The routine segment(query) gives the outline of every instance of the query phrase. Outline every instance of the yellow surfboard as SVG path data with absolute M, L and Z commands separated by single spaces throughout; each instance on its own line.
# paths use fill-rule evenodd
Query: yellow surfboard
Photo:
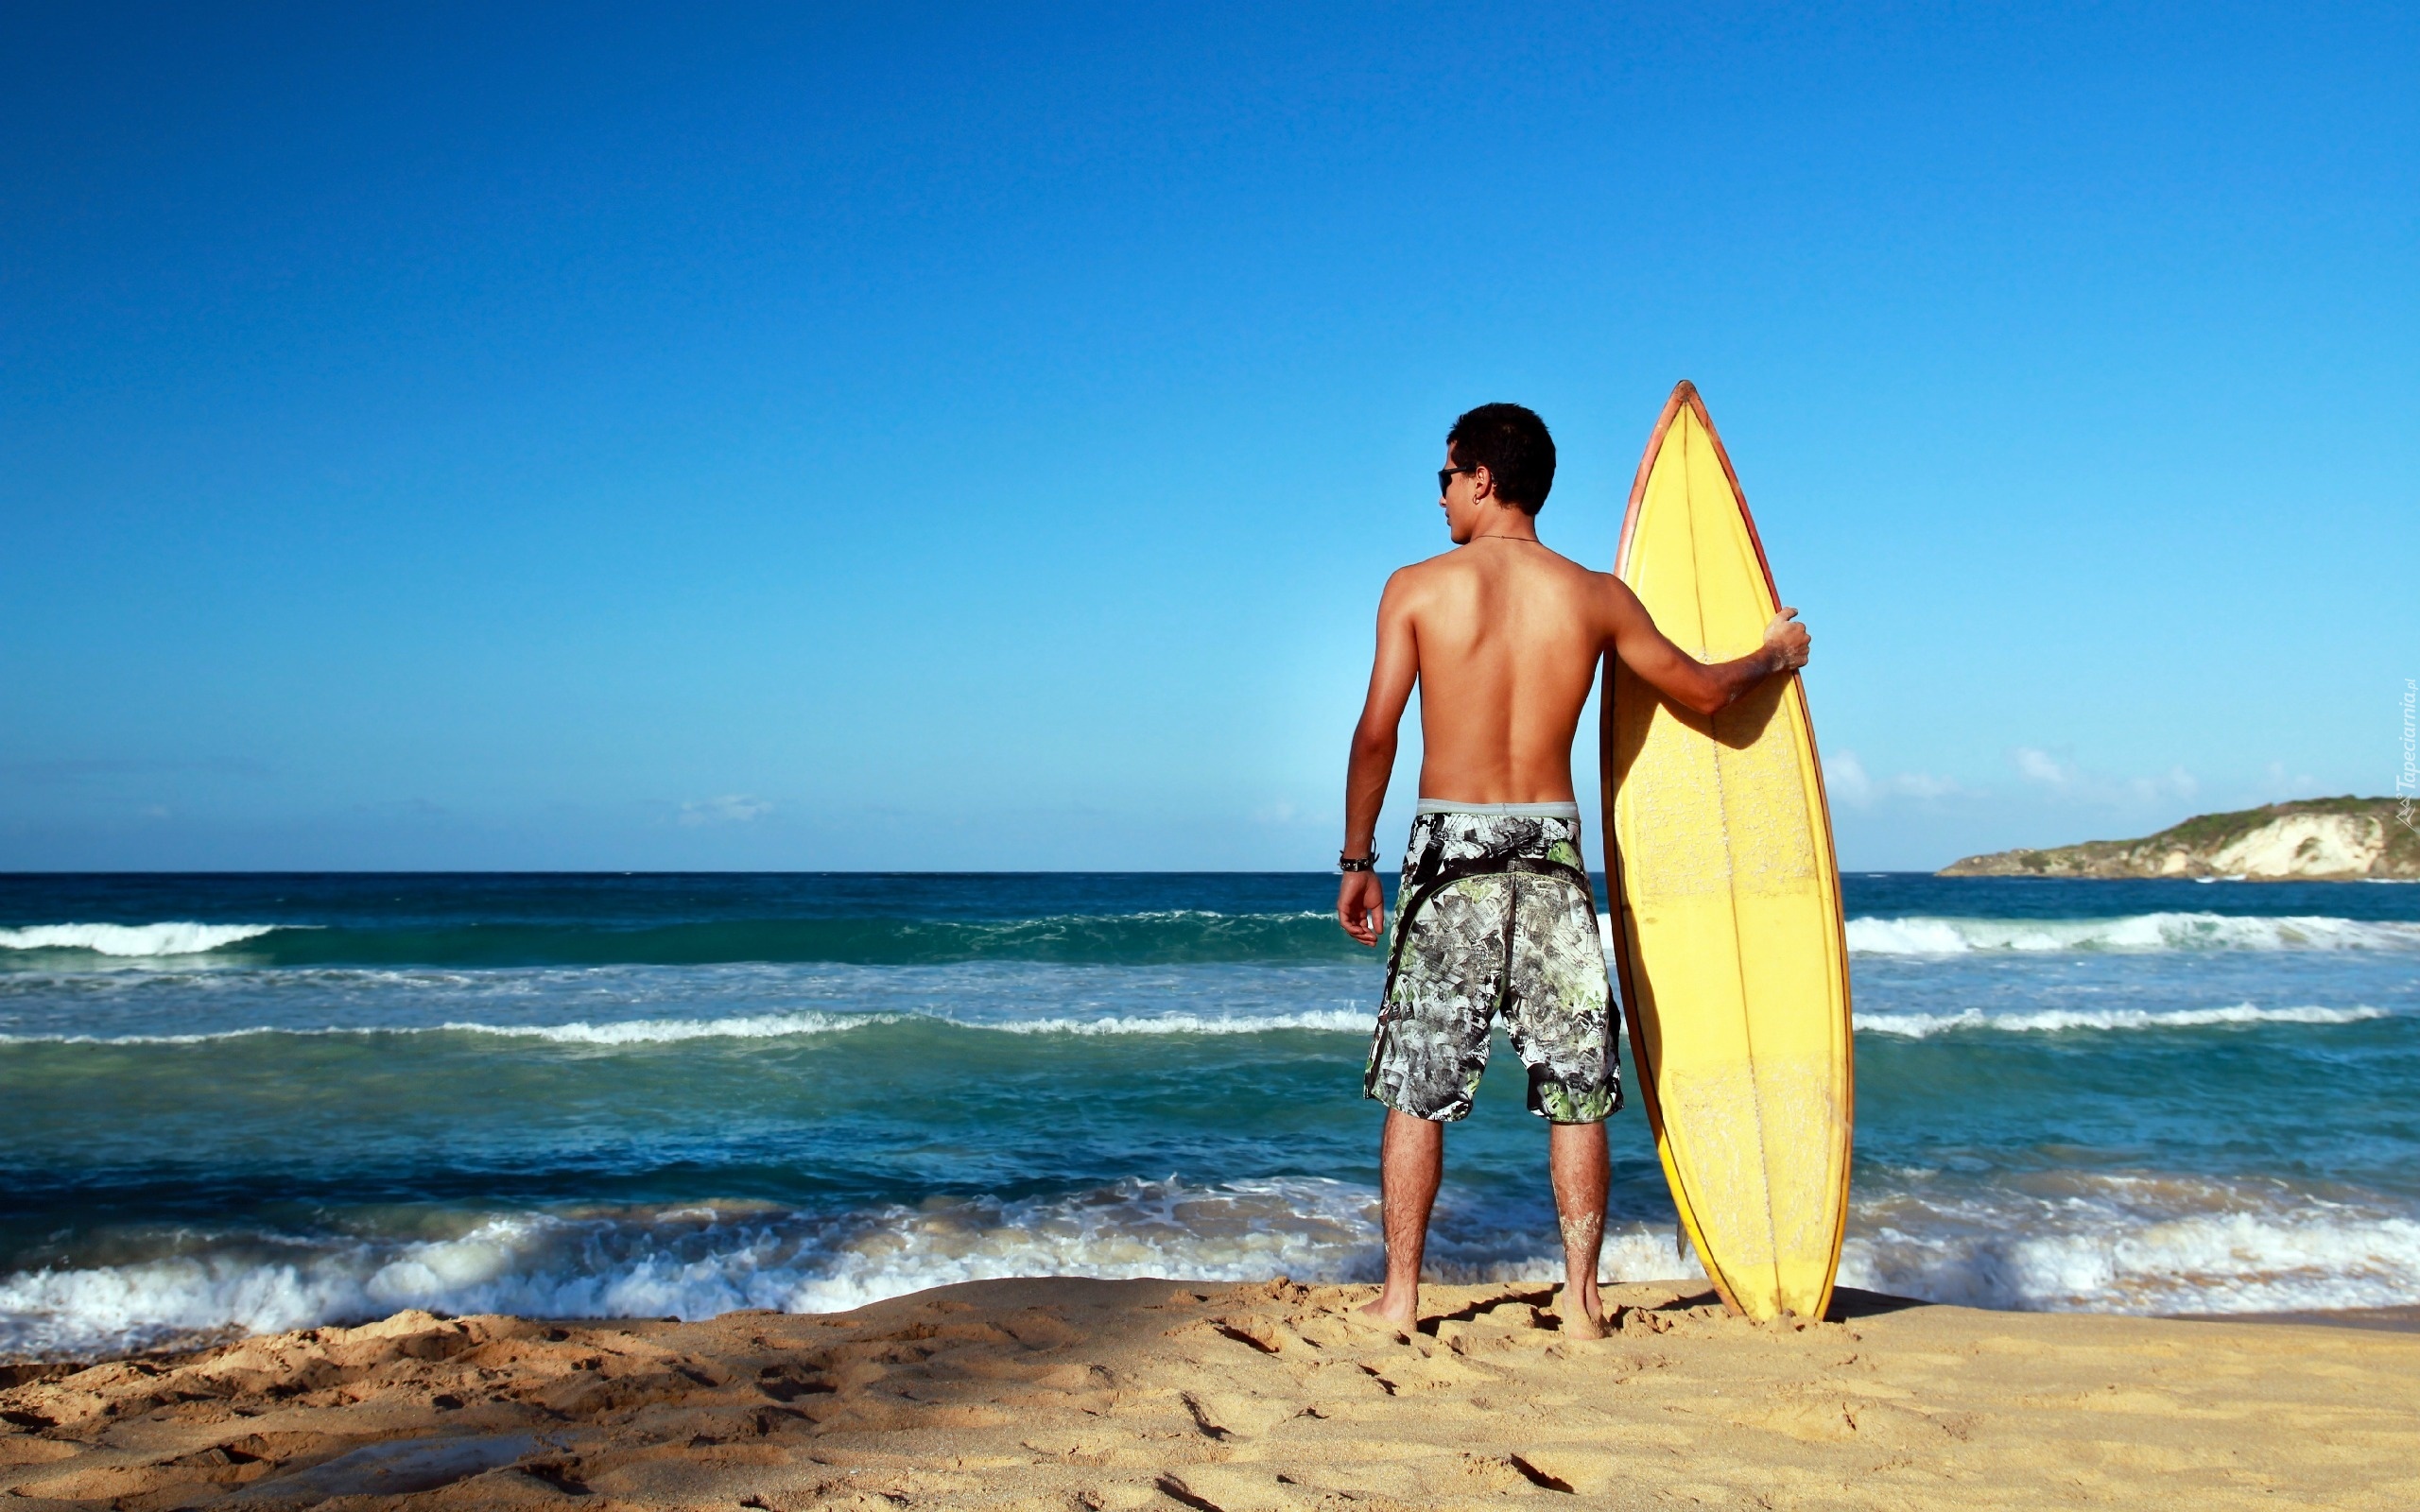
M 1838 1266 L 1846 1214 L 1853 1105 L 1850 993 L 1839 878 L 1821 768 L 1800 677 L 1772 678 L 1712 719 L 1673 706 L 1609 656 L 1602 706 L 1601 785 L 1616 962 L 1645 1108 L 1683 1226 L 1726 1305 L 1754 1318 L 1824 1315 Z M 1706 662 L 1728 660 L 1756 650 L 1780 600 L 1729 458 L 1692 384 L 1678 384 L 1651 436 L 1632 490 L 1615 568 L 1671 641 Z

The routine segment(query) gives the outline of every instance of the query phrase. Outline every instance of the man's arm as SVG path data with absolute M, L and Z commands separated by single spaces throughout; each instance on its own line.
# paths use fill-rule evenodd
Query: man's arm
M 1702 714 L 1713 715 L 1768 677 L 1803 667 L 1808 661 L 1811 639 L 1804 627 L 1795 623 L 1796 609 L 1784 607 L 1766 628 L 1762 648 L 1724 663 L 1704 663 L 1688 655 L 1663 634 L 1628 585 L 1606 576 L 1612 650 L 1636 674 L 1674 702 Z
M 1418 675 L 1418 651 L 1404 571 L 1398 571 L 1389 581 L 1379 606 L 1376 648 L 1365 706 L 1352 738 L 1346 784 L 1346 814 L 1343 852 L 1352 855 L 1374 855 L 1375 827 L 1396 755 L 1399 725 Z M 1365 946 L 1374 945 L 1384 926 L 1383 889 L 1374 872 L 1347 872 L 1341 879 L 1338 905 L 1339 921 L 1349 935 Z

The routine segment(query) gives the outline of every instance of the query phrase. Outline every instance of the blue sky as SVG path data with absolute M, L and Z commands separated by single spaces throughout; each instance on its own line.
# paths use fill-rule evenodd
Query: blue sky
M 1934 867 L 1968 850 L 2137 833 L 2212 807 L 2392 786 L 2404 678 L 2420 675 L 2420 27 L 2409 8 L 1323 9 L 413 9 L 12 7 L 0 69 L 0 868 L 1320 868 L 1338 844 L 1342 761 L 1385 573 L 1443 546 L 1430 474 L 1455 412 L 1509 398 L 1546 415 L 1564 458 L 1542 534 L 1579 559 L 1609 565 L 1628 477 L 1670 383 L 1694 378 L 1732 449 L 1783 589 L 1818 637 L 1807 682 L 1848 867 Z M 1413 790 L 1412 740 L 1380 836 L 1392 854 Z

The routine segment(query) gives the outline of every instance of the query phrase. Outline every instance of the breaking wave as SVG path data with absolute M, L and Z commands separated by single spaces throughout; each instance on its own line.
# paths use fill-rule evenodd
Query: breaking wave
M 104 1266 L 22 1272 L 0 1280 L 0 1355 L 140 1348 L 165 1339 L 231 1328 L 263 1332 L 378 1316 L 407 1307 L 544 1316 L 707 1316 L 743 1307 L 827 1313 L 948 1282 L 1043 1275 L 1248 1280 L 1279 1274 L 1357 1280 L 1378 1272 L 1374 1190 L 1327 1178 L 1293 1177 L 1194 1187 L 1176 1181 L 1124 1180 L 1110 1187 L 1016 1201 L 977 1196 L 817 1216 L 751 1204 L 720 1204 L 587 1218 L 528 1212 L 488 1217 L 453 1238 L 404 1242 L 311 1243 L 257 1237 L 221 1239 L 208 1251 Z
M 339 966 L 470 968 L 818 962 L 908 966 L 995 960 L 1114 965 L 1347 960 L 1366 957 L 1323 912 L 1242 913 L 1170 910 L 996 919 L 820 918 L 694 921 L 651 925 L 490 923 L 384 928 L 171 922 L 146 924 L 56 924 L 0 930 L 0 949 L 130 958 L 215 954 L 227 964 L 284 968 Z
M 2290 1024 L 2322 1025 L 2351 1023 L 2390 1017 L 2389 1009 L 2365 1005 L 2339 1008 L 2310 1005 L 2266 1008 L 2245 1004 L 2223 1007 L 2169 1010 L 2123 1009 L 2048 1009 L 1994 1014 L 1970 1009 L 1955 1013 L 1874 1013 L 1858 1015 L 1856 1026 L 1859 1031 L 1921 1039 L 1945 1032 L 1974 1030 L 2018 1034 L 2080 1030 L 2152 1030 L 2234 1025 Z
M 1961 1305 L 2031 1311 L 2094 1311 L 2142 1314 L 2291 1312 L 2408 1305 L 2420 1295 L 2420 1223 L 2409 1213 L 2321 1199 L 2306 1194 L 2186 1177 L 2094 1177 L 2057 1195 L 2031 1197 L 2003 1190 L 1985 1196 L 1927 1200 L 1902 1194 L 1858 1204 L 1840 1277 L 1849 1284 Z
M 2084 952 L 2163 952 L 2225 950 L 2420 950 L 2420 923 L 2361 920 L 2320 916 L 2264 917 L 2166 912 L 2094 919 L 1991 919 L 1933 917 L 1859 918 L 1847 921 L 1847 939 L 1851 953 L 1882 955 L 1951 955 L 1983 952 L 2065 953 Z
M 1367 960 L 1370 954 L 1345 938 L 1327 914 L 1315 912 L 1236 914 L 1183 910 L 991 920 L 814 919 L 695 922 L 642 927 L 495 923 L 430 928 L 364 928 L 252 923 L 53 924 L 0 929 L 0 952 L 41 953 L 40 964 L 56 967 L 77 955 L 126 960 L 211 956 L 219 964 L 276 968 L 362 967 L 494 968 L 817 963 L 907 966 L 1010 961 L 1079 965 L 1156 965 Z M 2420 950 L 2420 923 L 2306 916 L 2270 917 L 2169 912 L 2088 919 L 1995 919 L 1917 916 L 1850 919 L 1848 946 L 1856 955 L 1923 956 L 2000 953 L 2125 953 L 2197 951 Z M 1610 947 L 1611 919 L 1600 914 L 1599 925 Z
M 79 951 L 106 956 L 136 958 L 200 954 L 266 936 L 285 926 L 270 924 L 216 924 L 174 921 L 133 925 L 104 923 L 72 923 L 0 929 L 0 950 L 31 951 Z
M 1383 1263 L 1374 1190 L 1355 1182 L 1296 1176 L 1206 1185 L 1141 1180 L 1029 1198 L 954 1197 L 820 1214 L 747 1202 L 571 1214 L 527 1211 L 466 1216 L 452 1236 L 378 1239 L 182 1234 L 175 1252 L 109 1264 L 47 1268 L 0 1276 L 0 1358 L 123 1351 L 233 1331 L 263 1332 L 381 1316 L 405 1308 L 554 1317 L 708 1316 L 744 1307 L 821 1314 L 957 1281 L 1042 1276 L 1255 1281 L 1278 1275 L 1326 1282 L 1374 1280 Z M 2190 1181 L 2101 1177 L 2059 1197 L 1927 1197 L 1902 1190 L 1858 1200 L 1840 1272 L 1843 1283 L 1943 1302 L 2007 1309 L 2152 1314 L 2279 1312 L 2407 1304 L 2420 1293 L 2420 1222 L 2395 1212 Z M 1554 1280 L 1562 1265 L 1549 1214 L 1454 1207 L 1449 1191 L 1428 1249 L 1432 1274 L 1450 1281 Z M 1694 1280 L 1703 1273 L 1676 1250 L 1672 1226 L 1616 1219 L 1599 1272 L 1608 1280 Z
M 833 1034 L 882 1024 L 918 1022 L 957 1030 L 1021 1035 L 1245 1035 L 1291 1030 L 1370 1032 L 1373 1021 L 1368 1008 L 1338 1008 L 1259 1015 L 1177 1013 L 974 1022 L 925 1014 L 800 1012 L 704 1019 L 656 1019 L 535 1024 L 503 1024 L 459 1022 L 416 1026 L 324 1026 L 297 1029 L 260 1025 L 188 1034 L 69 1035 L 0 1035 L 0 1044 L 44 1044 L 113 1046 L 194 1045 L 267 1037 L 408 1037 L 458 1034 L 587 1046 L 642 1046 L 706 1040 L 771 1040 Z

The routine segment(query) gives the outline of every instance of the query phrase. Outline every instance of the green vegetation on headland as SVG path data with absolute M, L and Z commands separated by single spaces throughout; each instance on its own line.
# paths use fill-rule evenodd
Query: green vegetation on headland
M 2051 849 L 2009 850 L 1962 858 L 1939 871 L 1942 876 L 2036 876 L 2090 878 L 2227 877 L 2250 880 L 2420 879 L 2420 835 L 2403 817 L 2415 813 L 2396 799 L 2344 797 L 2282 802 L 2244 811 L 2194 816 L 2143 839 L 2087 842 Z

